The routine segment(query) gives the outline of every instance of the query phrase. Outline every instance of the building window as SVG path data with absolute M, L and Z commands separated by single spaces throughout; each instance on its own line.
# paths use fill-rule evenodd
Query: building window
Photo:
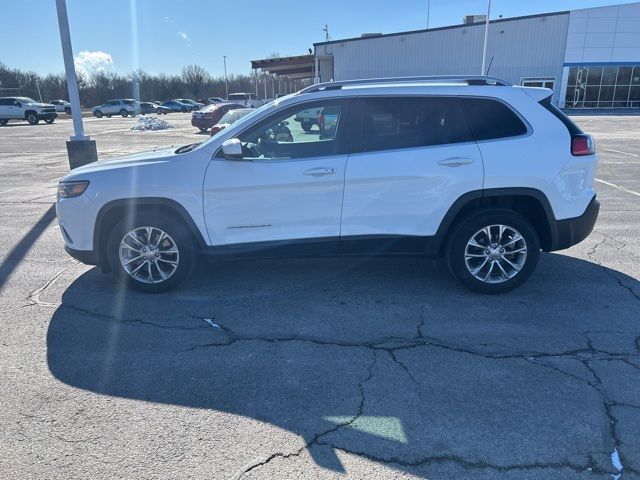
M 552 90 L 554 89 L 555 79 L 554 77 L 522 77 L 520 84 L 521 86 L 530 87 L 534 87 L 547 88 Z
M 640 65 L 630 66 L 586 66 L 570 67 L 565 100 L 565 108 L 640 108 Z

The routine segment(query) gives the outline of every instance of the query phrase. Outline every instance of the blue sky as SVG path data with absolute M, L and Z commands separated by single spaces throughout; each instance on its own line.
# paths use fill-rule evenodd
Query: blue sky
M 324 40 L 323 26 L 327 23 L 333 39 L 357 36 L 364 32 L 391 32 L 426 28 L 427 0 L 323 0 L 316 2 L 292 0 L 67 0 L 74 52 L 76 56 L 85 51 L 81 64 L 89 70 L 101 67 L 118 72 L 129 72 L 138 66 L 151 73 L 178 73 L 186 64 L 200 64 L 215 76 L 223 73 L 222 55 L 226 55 L 229 73 L 244 73 L 249 72 L 251 59 L 263 58 L 273 53 L 284 55 L 304 54 L 315 42 Z M 0 17 L 15 20 L 4 22 L 0 31 L 0 61 L 11 67 L 17 67 L 43 73 L 64 71 L 54 0 L 0 0 Z M 607 0 L 493 0 L 491 18 L 506 17 L 632 2 Z M 431 0 L 430 27 L 459 24 L 464 14 L 483 14 L 486 10 L 486 0 Z

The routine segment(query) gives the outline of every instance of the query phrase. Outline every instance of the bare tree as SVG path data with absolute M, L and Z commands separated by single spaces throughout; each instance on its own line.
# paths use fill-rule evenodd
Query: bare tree
M 198 98 L 209 80 L 209 74 L 204 68 L 198 65 L 189 65 L 184 67 L 182 73 L 182 79 L 194 97 Z

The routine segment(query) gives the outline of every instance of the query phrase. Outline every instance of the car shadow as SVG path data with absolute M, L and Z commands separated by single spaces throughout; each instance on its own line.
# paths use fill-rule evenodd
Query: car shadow
M 482 456 L 484 445 L 497 460 L 516 455 L 516 463 L 545 463 L 536 454 L 539 444 L 556 453 L 581 440 L 571 430 L 563 434 L 563 422 L 573 415 L 582 415 L 580 400 L 572 400 L 567 406 L 547 403 L 560 401 L 553 395 L 562 388 L 539 389 L 539 369 L 525 361 L 516 364 L 492 359 L 491 355 L 570 349 L 585 346 L 581 332 L 606 325 L 615 328 L 637 315 L 637 301 L 628 290 L 640 291 L 640 282 L 622 273 L 564 255 L 544 253 L 537 273 L 521 289 L 502 296 L 483 296 L 464 290 L 448 276 L 443 263 L 405 258 L 364 258 L 237 261 L 203 266 L 178 290 L 157 296 L 128 291 L 93 268 L 76 279 L 61 293 L 62 300 L 52 317 L 47 334 L 47 360 L 52 375 L 67 385 L 108 396 L 229 413 L 266 422 L 303 437 L 317 465 L 335 471 L 345 471 L 333 447 L 372 459 L 404 459 L 392 467 L 421 476 L 418 459 L 434 456 L 463 455 L 468 442 L 470 454 Z M 527 418 L 508 426 L 509 417 L 519 418 L 523 402 L 550 419 L 549 431 Z M 495 426 L 506 423 L 510 435 L 496 439 Z M 584 438 L 601 438 L 597 424 L 593 432 L 585 427 Z M 523 447 L 514 453 L 513 436 L 524 440 Z M 594 424 L 598 421 L 584 417 L 577 424 Z

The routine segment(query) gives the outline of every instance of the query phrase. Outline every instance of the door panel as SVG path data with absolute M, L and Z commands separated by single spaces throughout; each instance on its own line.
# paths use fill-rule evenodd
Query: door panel
M 310 239 L 332 237 L 336 248 L 338 242 L 347 155 L 347 148 L 341 123 L 330 132 L 311 131 L 306 133 L 294 119 L 296 114 L 313 106 L 330 106 L 342 109 L 340 118 L 346 118 L 349 102 L 342 100 L 325 100 L 305 103 L 283 109 L 258 122 L 239 135 L 243 148 L 243 160 L 225 160 L 219 152 L 209 165 L 204 182 L 204 212 L 210 237 L 214 246 L 244 243 Z
M 338 237 L 346 160 L 346 154 L 328 157 L 278 161 L 230 161 L 218 158 L 214 159 L 208 168 L 204 184 L 205 216 L 210 237 L 214 245 L 323 237 Z M 311 170 L 328 170 L 333 173 L 319 176 L 307 174 Z
M 359 152 L 350 154 L 346 170 L 341 235 L 345 242 L 351 236 L 379 236 L 383 235 L 430 236 L 435 234 L 445 214 L 456 199 L 463 194 L 483 187 L 483 163 L 479 148 L 472 138 L 455 98 L 428 97 L 362 98 L 362 143 L 358 148 Z

